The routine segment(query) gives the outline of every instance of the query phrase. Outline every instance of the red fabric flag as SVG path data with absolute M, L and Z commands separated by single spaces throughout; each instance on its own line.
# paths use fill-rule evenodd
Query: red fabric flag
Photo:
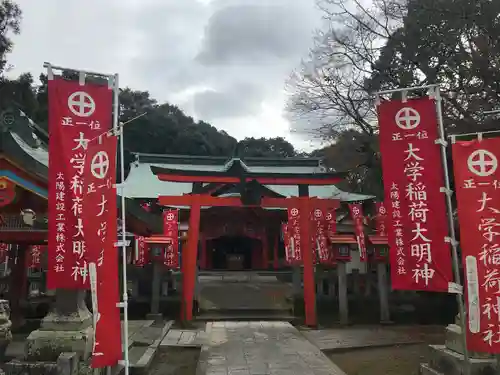
M 362 205 L 360 204 L 348 204 L 349 209 L 354 223 L 355 233 L 356 238 L 360 255 L 360 260 L 365 263 L 368 259 L 367 254 L 366 240 L 364 230 L 364 219 Z
M 288 209 L 288 237 L 289 257 L 287 257 L 287 262 L 291 264 L 302 264 L 302 257 L 300 233 L 300 213 L 298 208 L 293 207 Z
M 376 204 L 375 202 L 376 212 L 376 216 L 375 220 L 376 224 L 376 231 L 379 236 L 383 237 L 387 237 L 387 211 L 383 202 L 377 202 Z
M 331 240 L 336 233 L 336 224 L 337 226 L 336 219 L 336 214 L 335 210 L 328 210 L 325 219 L 326 223 L 326 227 L 327 237 Z
M 0 263 L 1 263 L 5 262 L 9 254 L 10 245 L 5 243 L 0 243 Z
M 141 236 L 136 237 L 137 242 L 136 255 L 134 259 L 134 264 L 139 267 L 143 267 L 148 263 L 147 252 L 147 245 L 145 241 L 145 237 Z
M 466 280 L 465 286 L 467 327 L 467 348 L 473 352 L 500 353 L 500 170 L 498 166 L 500 158 L 500 138 L 493 138 L 480 141 L 476 140 L 456 143 L 452 145 L 455 181 L 458 206 L 458 215 L 460 227 L 460 240 Z
M 179 268 L 179 224 L 178 222 L 179 218 L 179 214 L 177 209 L 173 210 L 167 210 L 163 212 L 163 219 L 164 235 L 170 242 L 166 244 L 166 248 L 164 252 L 163 262 L 166 267 L 170 269 L 175 269 Z
M 283 236 L 283 240 L 285 252 L 285 260 L 288 265 L 292 265 L 293 264 L 293 260 L 291 256 L 290 237 L 289 228 L 287 223 L 281 223 L 281 229 Z
M 427 98 L 421 98 L 404 101 L 395 100 L 382 102 L 378 107 L 378 117 L 380 129 L 380 147 L 382 159 L 384 186 L 389 220 L 388 240 L 390 247 L 391 278 L 393 288 L 403 290 L 448 291 L 448 284 L 452 279 L 451 255 L 449 245 L 445 240 L 448 234 L 448 227 L 444 192 L 439 191 L 444 185 L 440 146 L 435 143 L 439 136 L 435 104 L 434 100 Z
M 30 246 L 30 250 L 27 258 L 28 264 L 28 268 L 35 269 L 39 269 L 41 266 L 40 258 L 42 250 L 42 246 L 38 245 L 32 245 L 34 246 Z
M 315 256 L 312 260 L 319 260 L 320 263 L 331 263 L 331 257 L 327 240 L 327 233 L 325 229 L 325 210 L 320 208 L 315 208 L 312 213 L 312 218 L 311 219 L 313 226 L 312 231 L 312 249 L 314 249 L 313 253 Z
M 329 261 L 326 263 L 333 264 L 337 264 L 337 259 L 336 253 L 337 251 L 335 246 L 333 243 L 334 236 L 336 235 L 337 229 L 336 214 L 335 210 L 328 210 L 325 218 L 326 225 L 327 243 L 329 254 Z
M 92 368 L 98 368 L 116 365 L 122 357 L 120 309 L 116 304 L 120 302 L 119 293 L 118 264 L 119 260 L 118 249 L 114 246 L 117 239 L 117 207 L 115 183 L 116 179 L 116 167 L 117 137 L 105 134 L 90 142 L 87 149 L 83 180 L 84 191 L 82 217 L 84 231 L 84 236 L 87 248 L 86 259 L 89 264 L 95 264 L 96 274 L 96 281 L 95 288 L 98 316 L 95 329 L 95 342 L 92 355 Z
M 88 142 L 111 128 L 112 90 L 107 86 L 91 84 L 80 85 L 78 81 L 72 81 L 56 78 L 48 81 L 49 123 L 49 242 L 47 288 L 85 289 L 89 288 L 87 251 L 88 247 L 83 235 L 86 229 L 82 226 L 83 202 L 83 176 Z

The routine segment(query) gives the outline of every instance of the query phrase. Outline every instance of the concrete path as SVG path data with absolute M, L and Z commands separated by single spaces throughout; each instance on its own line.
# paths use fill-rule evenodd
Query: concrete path
M 197 370 L 197 375 L 344 375 L 343 371 L 333 364 L 316 346 L 312 344 L 295 328 L 287 322 L 207 322 L 208 343 L 202 347 L 200 358 Z

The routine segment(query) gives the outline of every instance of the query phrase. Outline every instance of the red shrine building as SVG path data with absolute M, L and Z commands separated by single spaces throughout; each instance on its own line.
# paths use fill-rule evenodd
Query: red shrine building
M 135 154 L 135 160 L 131 165 L 129 174 L 125 182 L 124 196 L 148 204 L 153 212 L 159 207 L 163 209 L 165 205 L 158 205 L 159 196 L 184 196 L 192 193 L 205 194 L 215 197 L 230 197 L 239 198 L 243 203 L 243 207 L 219 207 L 205 206 L 201 207 L 198 265 L 201 269 L 231 270 L 274 269 L 286 266 L 284 249 L 280 224 L 288 219 L 286 209 L 266 208 L 257 207 L 263 198 L 286 198 L 304 196 L 337 200 L 341 202 L 368 201 L 374 197 L 341 191 L 333 184 L 311 185 L 298 185 L 303 181 L 321 179 L 328 173 L 319 158 L 289 158 L 285 159 L 265 158 L 234 158 L 167 155 Z M 240 181 L 230 181 L 232 175 L 238 179 L 245 174 L 258 176 L 287 177 L 287 185 L 264 184 L 252 179 L 243 186 Z M 188 231 L 190 206 L 174 205 L 180 210 L 180 231 Z M 161 181 L 159 177 L 163 173 L 175 174 L 176 181 Z M 200 182 L 204 179 L 217 179 L 222 182 Z M 189 182 L 194 176 L 199 176 L 199 182 Z M 335 177 L 338 183 L 342 177 Z
M 376 269 L 378 285 L 385 290 L 381 294 L 381 308 L 382 320 L 388 320 L 386 263 L 387 255 L 386 246 L 387 240 L 374 235 L 368 237 L 373 263 L 360 260 L 357 240 L 353 233 L 353 225 L 344 225 L 350 221 L 346 205 L 350 202 L 371 202 L 374 197 L 348 193 L 340 190 L 335 186 L 344 176 L 326 169 L 319 158 L 288 158 L 284 159 L 197 157 L 188 156 L 135 154 L 136 160 L 132 163 L 129 174 L 124 184 L 123 194 L 129 199 L 140 200 L 151 212 L 174 208 L 179 209 L 180 229 L 189 240 L 181 246 L 182 262 L 182 277 L 178 277 L 183 289 L 181 299 L 184 303 L 188 321 L 192 318 L 193 299 L 204 300 L 201 291 L 196 291 L 195 271 L 210 272 L 289 270 L 293 268 L 298 275 L 295 279 L 295 295 L 304 295 L 306 323 L 313 326 L 316 321 L 315 303 L 317 291 L 321 295 L 325 286 L 332 293 L 337 288 L 342 320 L 347 320 L 347 274 L 355 273 L 358 282 L 362 275 L 371 276 L 372 271 Z M 321 265 L 303 262 L 303 266 L 293 267 L 286 261 L 286 253 L 281 224 L 287 221 L 288 209 L 294 204 L 301 205 L 307 203 L 301 212 L 307 212 L 316 204 L 330 204 L 337 219 L 337 232 L 331 239 L 332 252 L 339 262 L 338 273 L 339 280 L 335 287 L 332 282 L 331 267 L 321 276 Z M 301 228 L 309 227 L 309 215 L 304 215 L 306 221 L 301 223 Z M 162 245 L 158 238 L 151 238 L 150 245 Z M 222 284 L 218 293 L 223 294 L 227 291 Z M 238 294 L 232 300 L 238 300 Z
M 150 305 L 148 311 L 153 314 L 161 313 L 163 304 L 176 298 L 187 289 L 193 294 L 181 296 L 183 300 L 197 301 L 199 293 L 195 291 L 198 279 L 204 275 L 235 273 L 293 273 L 294 294 L 301 295 L 301 268 L 287 263 L 281 223 L 287 222 L 287 201 L 308 197 L 312 200 L 335 202 L 337 231 L 332 244 L 340 262 L 332 267 L 311 266 L 312 278 L 304 276 L 304 288 L 315 288 L 317 299 L 328 298 L 338 300 L 340 310 L 347 317 L 347 294 L 357 289 L 364 274 L 368 278 L 376 270 L 379 288 L 387 289 L 386 239 L 377 237 L 370 222 L 365 223 L 370 250 L 378 262 L 361 262 L 347 203 L 353 202 L 362 203 L 370 211 L 374 197 L 345 192 L 334 186 L 344 175 L 326 170 L 319 158 L 237 158 L 135 154 L 122 190 L 126 205 L 126 229 L 119 225 L 130 240 L 127 289 L 132 303 Z M 50 302 L 53 294 L 45 288 L 47 230 L 48 168 L 47 134 L 19 110 L 10 110 L 0 115 L 0 295 L 10 300 L 13 322 L 29 314 L 41 315 Z M 161 241 L 163 230 L 162 210 L 178 208 L 181 264 L 189 268 L 165 270 L 154 254 L 157 248 L 166 246 Z M 150 254 L 147 263 L 138 268 L 134 263 L 138 250 L 138 238 L 145 238 Z M 387 311 L 387 292 L 381 296 L 381 303 Z M 196 272 L 197 278 L 190 284 L 190 269 Z M 373 282 L 365 281 L 366 291 L 369 284 L 378 285 L 376 276 Z M 189 246 L 186 240 L 189 236 L 196 238 Z M 188 303 L 183 309 L 194 310 Z M 306 279 L 316 284 L 307 286 Z

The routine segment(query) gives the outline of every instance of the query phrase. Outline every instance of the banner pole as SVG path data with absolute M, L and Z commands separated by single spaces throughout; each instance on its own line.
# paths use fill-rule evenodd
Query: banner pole
M 123 344 L 124 348 L 123 353 L 124 357 L 125 375 L 129 375 L 129 364 L 128 341 L 128 302 L 127 279 L 127 257 L 126 234 L 126 220 L 125 207 L 126 203 L 123 191 L 123 186 L 125 178 L 124 173 L 125 169 L 124 164 L 124 126 L 119 123 L 119 74 L 114 74 L 114 95 L 113 128 L 116 132 L 115 134 L 119 132 L 120 142 L 120 180 L 121 218 L 122 225 L 121 232 L 122 265 L 123 296 L 121 306 L 123 310 L 124 321 L 123 326 Z
M 449 239 L 452 249 L 453 266 L 455 282 L 460 285 L 462 285 L 460 277 L 460 267 L 458 252 L 458 243 L 456 240 L 456 235 L 453 218 L 452 200 L 451 197 L 453 193 L 450 188 L 450 180 L 446 152 L 447 142 L 446 142 L 442 110 L 442 100 L 440 92 L 440 86 L 436 86 L 434 89 L 434 94 L 436 102 L 436 109 L 439 128 L 440 138 L 437 142 L 441 147 L 441 154 L 445 180 L 445 190 L 449 228 L 450 239 Z M 462 342 L 464 354 L 465 375 L 470 375 L 470 359 L 467 347 L 466 332 L 466 324 L 464 296 L 464 289 L 462 286 L 462 293 L 457 293 L 456 295 L 460 318 L 460 323 L 462 331 Z

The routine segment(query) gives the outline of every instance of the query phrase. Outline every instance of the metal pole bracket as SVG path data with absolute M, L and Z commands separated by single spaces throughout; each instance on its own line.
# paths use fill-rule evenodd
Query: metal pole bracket
M 458 246 L 459 243 L 460 242 L 456 241 L 456 239 L 446 236 L 444 239 L 446 243 L 449 243 L 454 247 Z
M 443 138 L 439 138 L 435 140 L 435 144 L 438 144 L 442 146 L 442 147 L 446 147 L 448 146 L 448 142 L 444 139 Z
M 440 190 L 440 192 L 447 194 L 446 195 L 451 197 L 453 194 L 454 193 L 453 190 L 449 189 L 445 187 L 441 187 Z

